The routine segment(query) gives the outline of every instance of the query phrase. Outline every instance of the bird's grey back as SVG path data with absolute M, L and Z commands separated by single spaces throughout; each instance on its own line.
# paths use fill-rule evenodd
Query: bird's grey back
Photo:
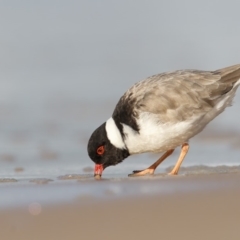
M 131 102 L 135 104 L 134 114 L 137 115 L 139 111 L 144 112 L 148 112 L 159 115 L 159 119 L 163 122 L 172 120 L 177 121 L 183 121 L 189 118 L 193 115 L 206 113 L 212 109 L 221 99 L 223 95 L 229 92 L 240 78 L 240 65 L 237 65 L 214 71 L 185 70 L 181 70 L 154 75 L 135 84 L 123 95 L 118 104 L 124 105 L 124 102 Z

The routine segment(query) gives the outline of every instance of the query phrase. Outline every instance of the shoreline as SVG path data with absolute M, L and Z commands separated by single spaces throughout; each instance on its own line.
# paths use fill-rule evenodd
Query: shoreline
M 64 239 L 112 239 L 116 240 L 121 239 L 171 239 L 188 240 L 209 239 L 214 240 L 239 239 L 239 233 L 240 211 L 239 205 L 240 201 L 240 173 L 223 173 L 221 174 L 203 174 L 188 176 L 181 176 L 173 178 L 165 178 L 148 180 L 144 179 L 133 181 L 124 181 L 120 180 L 112 183 L 117 186 L 122 185 L 125 190 L 129 187 L 130 190 L 138 186 L 142 186 L 143 191 L 136 195 L 118 194 L 117 191 L 105 191 L 106 198 L 102 199 L 89 195 L 80 195 L 76 198 L 65 203 L 43 204 L 36 202 L 24 206 L 0 210 L 0 238 L 5 240 L 16 239 L 22 240 L 43 239 L 59 240 Z M 153 186 L 160 191 L 153 193 L 148 191 Z M 108 185 L 112 181 L 102 181 L 99 186 Z M 83 184 L 73 183 L 79 188 Z

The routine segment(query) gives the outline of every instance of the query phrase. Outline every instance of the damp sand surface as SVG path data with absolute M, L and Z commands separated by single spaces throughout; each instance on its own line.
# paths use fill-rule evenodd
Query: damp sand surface
M 182 167 L 178 176 L 168 176 L 168 173 L 171 168 L 167 168 L 163 172 L 152 175 L 148 175 L 141 177 L 127 177 L 127 174 L 104 174 L 100 180 L 94 179 L 93 174 L 88 173 L 78 174 L 70 174 L 60 175 L 56 177 L 52 176 L 37 178 L 6 178 L 0 178 L 0 190 L 1 194 L 0 209 L 10 209 L 14 207 L 23 207 L 35 202 L 46 205 L 53 205 L 67 203 L 79 198 L 89 197 L 92 199 L 98 199 L 107 200 L 110 198 L 123 198 L 146 195 L 165 194 L 174 193 L 176 190 L 189 192 L 199 190 L 213 189 L 222 185 L 216 180 L 225 177 L 225 180 L 220 182 L 227 185 L 228 176 L 240 176 L 240 166 L 223 166 L 213 167 L 201 166 Z
M 172 239 L 187 240 L 209 239 L 214 240 L 239 239 L 240 205 L 240 169 L 219 171 L 201 167 L 206 170 L 197 174 L 195 170 L 190 174 L 181 174 L 175 177 L 159 174 L 153 177 L 135 178 L 104 178 L 98 182 L 88 175 L 83 178 L 79 176 L 75 176 L 71 179 L 65 177 L 51 181 L 47 184 L 36 184 L 32 181 L 27 183 L 26 182 L 8 183 L 0 185 L 1 191 L 5 190 L 10 192 L 14 204 L 0 207 L 0 220 L 1 224 L 0 238 L 6 240 L 17 239 L 21 240 L 40 239 L 116 239 Z M 25 200 L 20 198 L 25 195 Z

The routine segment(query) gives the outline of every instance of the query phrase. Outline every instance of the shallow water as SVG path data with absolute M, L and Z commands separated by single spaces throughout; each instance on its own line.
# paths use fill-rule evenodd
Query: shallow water
M 70 204 L 75 201 L 86 203 L 89 203 L 98 199 L 107 200 L 117 198 L 123 198 L 137 196 L 160 194 L 164 195 L 178 192 L 201 191 L 211 190 L 230 186 L 232 187 L 236 184 L 231 178 L 219 179 L 211 181 L 205 180 L 202 176 L 225 174 L 233 173 L 240 174 L 240 166 L 232 167 L 221 166 L 219 167 L 195 166 L 196 167 L 183 168 L 179 176 L 169 176 L 165 174 L 157 174 L 153 176 L 137 177 L 133 177 L 127 178 L 120 175 L 109 175 L 99 180 L 94 180 L 93 176 L 88 174 L 68 174 L 50 179 L 37 178 L 31 179 L 18 179 L 20 180 L 0 178 L 0 188 L 1 194 L 0 209 L 7 208 L 25 207 L 27 209 L 33 205 L 45 206 L 66 203 Z M 200 176 L 200 181 L 197 177 L 190 180 L 185 176 Z M 178 181 L 179 177 L 186 182 Z

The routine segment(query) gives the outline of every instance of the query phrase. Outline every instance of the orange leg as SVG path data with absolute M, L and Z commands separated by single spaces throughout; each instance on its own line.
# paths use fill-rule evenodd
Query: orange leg
M 169 150 L 162 155 L 158 160 L 149 167 L 147 169 L 143 170 L 137 170 L 133 171 L 133 174 L 129 174 L 128 176 L 142 176 L 148 174 L 153 174 L 155 170 L 161 162 L 163 162 L 167 157 L 173 153 L 174 149 L 170 149 L 172 150 Z
M 172 170 L 169 174 L 170 175 L 177 175 L 181 165 L 189 149 L 189 145 L 188 143 L 184 143 L 182 146 L 181 152 L 178 160 L 176 164 Z

